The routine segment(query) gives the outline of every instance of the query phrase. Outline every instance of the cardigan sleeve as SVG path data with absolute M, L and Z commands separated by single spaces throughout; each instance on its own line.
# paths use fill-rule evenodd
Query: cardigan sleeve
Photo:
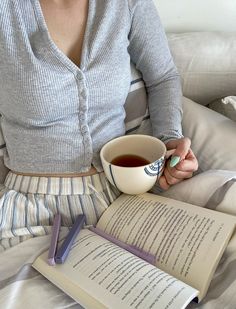
M 172 58 L 168 45 L 167 39 L 156 8 L 152 0 L 129 0 L 130 7 L 131 25 L 129 36 L 129 45 L 128 49 L 132 62 L 134 62 L 138 70 L 141 71 L 146 88 L 148 99 L 148 103 L 153 133 L 153 135 L 165 142 L 174 139 L 182 137 L 182 128 L 181 124 L 182 118 L 182 94 L 180 77 Z

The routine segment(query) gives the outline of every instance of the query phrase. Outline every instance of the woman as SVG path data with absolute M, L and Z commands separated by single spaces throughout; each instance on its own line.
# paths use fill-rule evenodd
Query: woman
M 108 183 L 103 174 L 99 154 L 101 147 L 108 141 L 125 133 L 124 118 L 124 103 L 130 87 L 130 60 L 141 71 L 147 90 L 150 114 L 154 136 L 164 140 L 168 149 L 175 149 L 171 162 L 167 163 L 164 173 L 160 180 L 160 186 L 164 189 L 185 179 L 190 178 L 197 167 L 197 160 L 190 148 L 190 139 L 182 137 L 181 124 L 181 91 L 180 80 L 169 51 L 164 32 L 152 0 L 121 0 L 117 1 L 69 0 L 5 0 L 0 2 L 0 106 L 2 134 L 5 140 L 4 163 L 10 171 L 6 178 L 0 202 L 0 218 L 1 244 L 3 249 L 27 238 L 48 233 L 55 213 L 60 212 L 62 216 L 62 224 L 70 227 L 78 213 L 85 212 L 87 224 L 95 224 L 103 212 L 120 193 Z

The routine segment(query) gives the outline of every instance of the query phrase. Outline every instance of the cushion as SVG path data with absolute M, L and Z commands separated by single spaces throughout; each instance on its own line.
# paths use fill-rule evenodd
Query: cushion
M 132 134 L 136 133 L 145 134 L 151 134 L 151 128 L 149 118 L 150 118 L 148 109 L 147 100 L 147 95 L 145 85 L 141 74 L 131 62 L 131 83 L 128 96 L 127 96 L 124 108 L 125 108 L 126 114 L 125 122 L 126 128 L 126 134 Z
M 192 140 L 192 148 L 199 162 L 200 171 L 206 171 L 210 169 L 215 169 L 236 171 L 236 145 L 235 141 L 236 123 L 228 118 L 206 107 L 196 103 L 184 97 L 183 102 L 183 134 Z
M 228 96 L 229 94 L 236 95 L 236 56 L 236 32 L 190 32 L 186 33 L 170 33 L 167 35 L 170 48 L 173 58 L 182 78 L 183 95 L 203 105 L 206 105 L 214 100 Z
M 208 106 L 210 108 L 224 115 L 234 121 L 236 121 L 236 96 L 228 96 L 228 97 L 211 102 Z

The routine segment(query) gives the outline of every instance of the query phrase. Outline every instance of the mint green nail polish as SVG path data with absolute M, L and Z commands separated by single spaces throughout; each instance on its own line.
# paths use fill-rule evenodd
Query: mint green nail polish
M 178 156 L 173 156 L 171 159 L 170 163 L 170 167 L 174 167 L 175 166 L 179 163 L 180 159 L 180 157 Z

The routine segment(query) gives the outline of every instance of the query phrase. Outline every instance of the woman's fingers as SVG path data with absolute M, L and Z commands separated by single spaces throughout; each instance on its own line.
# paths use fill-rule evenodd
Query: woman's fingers
M 168 184 L 166 179 L 165 176 L 162 175 L 159 179 L 159 186 L 164 190 L 165 190 L 169 189 L 170 185 Z
M 185 179 L 191 178 L 193 176 L 193 172 L 188 172 L 176 171 L 174 174 L 170 174 L 170 170 L 166 167 L 163 172 L 162 176 L 159 179 L 159 183 L 160 187 L 164 190 L 166 190 L 172 185 L 174 185 L 184 180 Z M 171 172 L 173 173 L 173 171 Z
M 171 175 L 175 176 L 175 174 L 178 179 L 178 171 L 187 172 L 193 172 L 197 171 L 198 167 L 198 162 L 194 154 L 190 148 L 184 160 L 181 161 L 174 167 L 172 169 L 168 163 L 167 166 L 169 170 Z
M 194 154 L 190 148 L 188 152 L 186 155 L 185 159 L 184 159 L 178 163 L 175 167 L 171 167 L 170 164 L 170 160 L 168 160 L 163 172 L 163 174 L 160 178 L 159 180 L 159 184 L 162 189 L 166 190 L 172 185 L 174 185 L 184 180 L 184 179 L 188 179 L 192 177 L 194 172 L 198 169 L 198 162 Z
M 192 177 L 194 172 L 198 169 L 198 162 L 193 152 L 190 148 L 191 144 L 191 140 L 185 137 L 183 138 L 177 139 L 169 141 L 166 145 L 169 152 L 172 152 L 172 155 L 170 159 L 168 159 L 162 175 L 159 180 L 159 184 L 162 189 L 166 190 L 172 185 L 174 185 L 184 180 Z
M 180 171 L 173 168 L 166 167 L 164 170 L 164 175 L 166 179 L 166 181 L 169 185 L 173 185 L 178 183 L 185 179 L 191 178 L 193 174 L 193 172 L 191 171 Z
M 168 150 L 175 149 L 174 154 L 173 152 L 172 157 L 179 157 L 181 161 L 182 160 L 185 158 L 189 151 L 191 145 L 191 141 L 189 138 L 185 137 L 186 138 L 177 139 L 169 141 L 166 145 Z

